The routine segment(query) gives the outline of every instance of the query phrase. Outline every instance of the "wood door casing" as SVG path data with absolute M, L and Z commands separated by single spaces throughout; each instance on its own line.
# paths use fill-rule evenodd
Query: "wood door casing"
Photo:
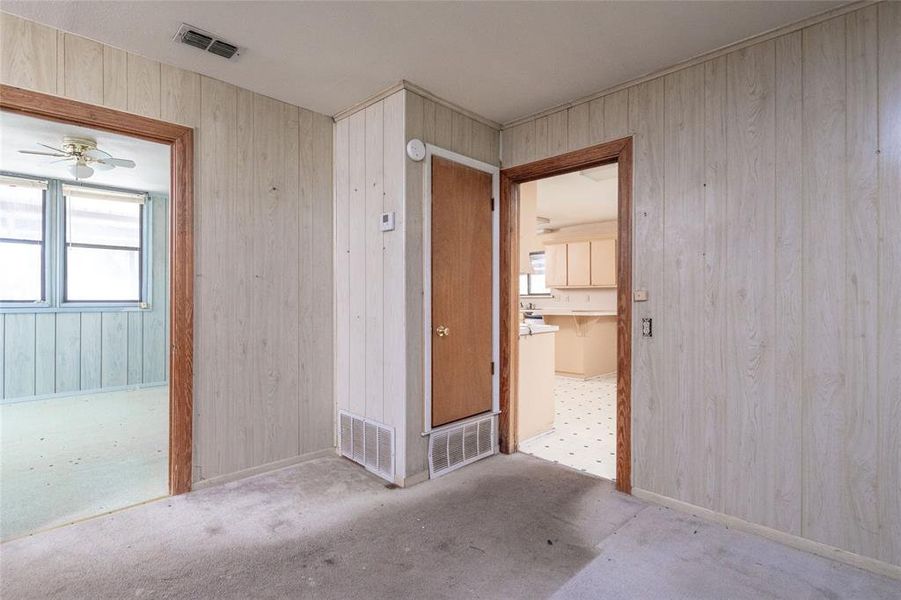
M 490 174 L 440 157 L 432 157 L 431 186 L 431 374 L 432 427 L 436 427 L 491 410 L 492 400 L 492 179 Z M 447 327 L 448 334 L 442 337 L 436 333 L 441 326 Z

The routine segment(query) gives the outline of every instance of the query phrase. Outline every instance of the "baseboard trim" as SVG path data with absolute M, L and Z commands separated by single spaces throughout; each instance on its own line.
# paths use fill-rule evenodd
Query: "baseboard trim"
M 743 520 L 739 518 L 664 496 L 642 489 L 633 487 L 632 495 L 643 500 L 679 511 L 741 531 L 757 535 L 788 546 L 895 579 L 901 580 L 901 567 L 825 544 Z
M 196 491 L 224 484 L 254 476 L 279 470 L 312 460 L 325 457 L 334 456 L 335 452 L 334 448 L 329 447 L 321 450 L 245 469 L 231 473 L 193 482 L 191 491 Z

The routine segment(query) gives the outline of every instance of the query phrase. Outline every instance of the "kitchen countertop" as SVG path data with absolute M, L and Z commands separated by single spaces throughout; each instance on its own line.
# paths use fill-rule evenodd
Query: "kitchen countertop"
M 558 326 L 544 324 L 534 323 L 527 324 L 521 323 L 519 333 L 520 336 L 528 335 L 532 335 L 555 332 L 559 330 Z

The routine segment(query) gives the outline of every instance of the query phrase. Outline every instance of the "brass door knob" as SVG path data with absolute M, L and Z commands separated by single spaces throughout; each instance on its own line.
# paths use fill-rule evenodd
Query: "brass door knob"
M 448 335 L 449 335 L 449 328 L 443 325 L 441 325 L 436 328 L 436 334 L 440 337 L 444 337 Z

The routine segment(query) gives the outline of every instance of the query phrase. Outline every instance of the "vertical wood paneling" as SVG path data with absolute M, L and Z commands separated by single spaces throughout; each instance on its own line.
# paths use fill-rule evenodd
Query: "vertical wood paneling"
M 604 109 L 605 99 L 602 97 L 588 102 L 589 110 L 588 137 L 589 143 L 593 145 L 605 142 L 604 119 Z M 626 99 L 628 102 L 628 90 L 626 90 Z
M 334 220 L 335 236 L 335 360 L 335 398 L 338 409 L 350 410 L 349 389 L 350 367 L 350 318 L 349 255 L 350 249 L 349 226 L 350 221 L 349 204 L 349 118 L 335 123 L 335 154 L 334 158 L 335 188 L 335 216 Z
M 143 315 L 138 312 L 131 312 L 127 314 L 127 381 L 128 385 L 143 383 Z
M 6 314 L 5 319 L 4 335 L 5 357 L 4 364 L 5 370 L 4 375 L 5 397 L 17 397 L 34 395 L 35 385 L 35 314 Z
M 851 521 L 836 517 L 848 514 L 849 503 L 847 437 L 844 408 L 848 400 L 847 378 L 845 354 L 847 331 L 845 327 L 847 266 L 845 228 L 847 224 L 845 200 L 846 185 L 845 106 L 846 79 L 844 19 L 834 19 L 803 31 L 804 141 L 804 302 L 805 310 L 804 333 L 804 434 L 803 457 L 805 475 L 802 512 L 802 531 L 806 538 L 842 547 Z
M 101 372 L 102 366 L 102 348 L 101 313 L 81 313 L 80 356 L 80 374 L 81 390 L 91 390 L 100 388 L 102 380 Z
M 64 67 L 63 76 L 64 86 L 63 95 L 77 100 L 94 104 L 102 105 L 104 100 L 104 53 L 102 44 L 76 35 L 65 33 L 63 37 L 63 46 L 58 50 L 62 53 Z
M 120 312 L 101 313 L 101 387 L 126 386 L 128 377 L 128 321 L 126 313 Z
M 197 280 L 195 290 L 196 333 L 195 338 L 195 359 L 198 371 L 210 376 L 195 378 L 196 394 L 195 444 L 204 477 L 213 477 L 242 468 L 247 462 L 238 457 L 253 455 L 248 440 L 236 433 L 252 426 L 250 415 L 237 413 L 236 404 L 224 391 L 232 382 L 237 388 L 234 393 L 249 400 L 253 398 L 249 376 L 254 366 L 250 364 L 252 352 L 248 342 L 234 349 L 237 359 L 231 367 L 226 361 L 223 324 L 238 317 L 224 312 L 225 279 L 223 263 L 232 255 L 227 247 L 221 250 L 219 245 L 230 233 L 221 225 L 228 209 L 236 204 L 235 177 L 231 175 L 237 170 L 237 87 L 204 77 L 201 81 L 201 134 L 198 139 L 199 159 L 196 178 L 199 189 L 198 200 L 195 204 L 195 228 L 199 229 L 195 244 L 195 271 Z M 251 303 L 240 293 L 258 282 L 257 278 L 245 268 L 253 254 L 249 251 L 244 260 L 228 265 L 228 278 L 236 288 L 232 302 L 246 310 Z M 246 331 L 250 335 L 251 322 L 236 323 L 239 332 Z M 242 215 L 248 230 L 253 226 L 248 212 Z M 252 146 L 252 137 L 247 137 L 242 147 Z M 253 181 L 253 175 L 249 174 L 245 181 Z M 232 369 L 237 371 L 236 378 L 231 375 Z M 249 276 L 253 283 L 246 283 Z
M 365 320 L 363 341 L 365 361 L 365 415 L 384 423 L 383 382 L 383 321 L 383 235 L 379 228 L 379 222 L 383 208 L 383 169 L 384 153 L 383 102 L 378 102 L 365 109 L 365 140 L 364 157 L 365 163 L 364 224 L 363 228 L 365 248 L 364 271 L 365 285 L 364 308 Z
M 423 316 L 424 279 L 423 274 L 423 201 L 423 162 L 415 162 L 404 155 L 404 275 L 405 279 L 404 302 L 404 324 L 406 376 L 405 395 L 405 434 L 404 439 L 405 455 L 396 462 L 398 472 L 409 476 L 427 472 L 427 440 L 420 434 L 424 421 L 424 404 L 420 399 L 424 398 L 423 350 L 424 345 Z M 407 92 L 405 96 L 405 139 L 420 137 L 425 141 L 431 140 L 428 125 L 428 102 L 416 94 Z
M 452 120 L 453 126 L 453 143 L 450 149 L 458 153 L 465 155 L 471 155 L 472 149 L 472 120 L 466 116 L 457 112 L 453 112 Z
M 314 319 L 314 282 L 318 281 L 315 272 L 315 252 L 313 234 L 314 223 L 313 164 L 314 135 L 313 130 L 313 113 L 302 109 L 299 114 L 298 139 L 299 211 L 297 238 L 298 242 L 297 281 L 309 283 L 299 286 L 298 317 L 298 384 L 300 389 L 299 400 L 299 422 L 308 422 L 312 403 L 312 391 L 314 371 L 312 358 L 317 324 Z M 298 428 L 298 446 L 302 454 L 308 445 L 306 438 L 308 432 L 302 428 Z M 325 227 L 332 227 L 330 221 Z
M 256 239 L 253 260 L 258 282 L 254 289 L 255 318 L 252 330 L 256 373 L 253 383 L 259 417 L 253 460 L 257 465 L 298 455 L 297 367 L 298 363 L 297 328 L 299 281 L 293 277 L 284 277 L 284 265 L 293 265 L 298 256 L 297 234 L 298 228 L 298 108 L 255 94 L 254 99 L 254 131 L 253 142 L 255 183 L 257 187 L 253 224 Z
M 586 147 L 590 145 L 589 129 L 590 118 L 589 103 L 582 103 L 568 109 L 567 122 L 567 140 L 568 150 L 574 150 Z
M 55 367 L 56 375 L 56 392 L 67 392 L 81 389 L 81 316 L 77 313 L 61 313 L 56 315 L 56 363 Z
M 726 282 L 726 292 L 729 299 L 726 330 L 727 386 L 725 439 L 732 441 L 725 452 L 726 463 L 724 507 L 726 512 L 754 522 L 774 526 L 773 501 L 775 474 L 793 457 L 784 457 L 776 450 L 775 427 L 780 414 L 774 392 L 774 343 L 775 308 L 773 294 L 775 279 L 772 267 L 775 259 L 775 182 L 773 153 L 775 132 L 774 45 L 769 42 L 731 53 L 727 58 L 727 228 L 729 276 Z
M 723 332 L 727 330 L 727 303 L 726 284 L 728 276 L 727 263 L 727 230 L 728 226 L 726 206 L 728 185 L 727 176 L 727 58 L 721 57 L 705 64 L 704 83 L 704 204 L 702 217 L 704 222 L 703 281 L 702 369 L 699 402 L 703 402 L 703 414 L 699 417 L 704 430 L 696 433 L 701 438 L 703 457 L 695 491 L 697 504 L 720 512 L 723 508 L 724 442 L 725 411 L 727 392 L 726 366 L 727 356 Z
M 361 111 L 349 117 L 349 156 L 348 160 L 349 194 L 349 263 L 348 267 L 349 287 L 349 338 L 350 342 L 349 379 L 349 409 L 356 414 L 365 415 L 366 403 L 365 376 L 366 372 L 365 339 L 366 260 L 365 185 L 365 129 L 366 125 L 365 112 Z
M 220 203 L 226 207 L 225 223 L 215 220 L 204 226 L 210 239 L 210 251 L 214 251 L 218 231 L 233 241 L 221 254 L 221 261 L 228 265 L 234 265 L 233 302 L 225 317 L 236 326 L 226 337 L 229 345 L 242 360 L 226 379 L 227 390 L 218 398 L 221 405 L 217 412 L 224 412 L 226 416 L 217 420 L 214 439 L 229 440 L 231 447 L 216 446 L 222 462 L 218 472 L 208 473 L 204 464 L 205 477 L 232 472 L 256 463 L 254 451 L 259 436 L 255 409 L 256 399 L 254 383 L 257 365 L 253 359 L 256 321 L 255 290 L 258 281 L 255 258 L 257 234 L 254 227 L 255 203 L 246 200 L 256 197 L 257 183 L 255 176 L 239 176 L 235 173 L 223 179 L 218 190 Z M 229 86 L 222 100 L 221 124 L 217 125 L 217 138 L 235 157 L 218 164 L 237 169 L 237 165 L 254 164 L 254 94 L 250 91 Z M 202 119 L 206 111 L 207 96 L 202 93 Z M 215 152 L 217 147 L 211 139 L 210 151 Z M 229 130 L 234 121 L 234 131 Z M 233 215 L 233 219 L 227 218 L 227 214 Z
M 704 66 L 699 65 L 668 75 L 664 80 L 665 107 L 664 150 L 666 158 L 664 172 L 664 237 L 666 248 L 663 258 L 664 306 L 660 342 L 668 359 L 664 373 L 664 384 L 670 396 L 664 407 L 666 458 L 673 488 L 667 495 L 689 498 L 696 503 L 701 495 L 697 489 L 698 467 L 707 461 L 703 453 L 703 405 L 699 402 L 703 392 L 698 384 L 701 368 L 702 344 L 698 330 L 694 323 L 696 315 L 703 309 L 703 289 L 704 203 L 703 189 L 704 175 Z
M 453 149 L 453 127 L 454 111 L 444 105 L 435 103 L 435 117 L 434 140 L 432 143 L 440 147 L 448 149 Z
M 604 97 L 604 137 L 603 141 L 609 141 L 627 136 L 629 129 L 628 125 L 629 95 L 629 90 L 625 89 L 614 93 Z
M 2 56 L 0 56 L 0 80 L 6 84 L 52 94 L 57 93 L 58 65 L 58 37 L 55 29 L 16 17 L 7 13 L 0 12 L 0 28 L 3 34 Z
M 405 116 L 406 100 L 409 96 L 404 90 L 387 97 L 383 104 L 383 135 L 382 151 L 384 206 L 382 210 L 395 213 L 395 231 L 382 234 L 384 250 L 382 298 L 383 316 L 383 333 L 381 353 L 384 367 L 382 378 L 385 422 L 396 428 L 395 446 L 396 471 L 405 473 L 406 445 L 405 441 L 406 419 L 406 361 L 405 348 L 406 320 L 404 311 L 406 291 L 404 240 L 406 225 L 404 206 L 405 130 Z M 473 137 L 473 150 L 484 149 L 483 140 Z
M 161 98 L 161 72 L 160 63 L 129 53 L 127 57 L 127 80 L 128 84 L 127 97 L 128 111 L 153 118 L 160 118 Z
M 35 386 L 34 391 L 35 395 L 54 394 L 56 385 L 55 364 L 56 340 L 55 331 L 55 321 L 56 315 L 52 313 L 35 314 Z
M 800 31 L 775 40 L 775 167 L 776 254 L 775 261 L 775 365 L 775 395 L 783 417 L 773 422 L 782 457 L 788 457 L 786 467 L 775 472 L 774 523 L 779 530 L 801 535 L 801 499 L 802 489 L 801 441 L 802 435 L 801 402 L 785 399 L 801 399 L 803 394 L 802 375 L 803 329 L 802 312 L 803 283 L 802 270 L 803 209 L 802 147 L 803 133 L 802 41 Z
M 199 125 L 200 106 L 201 100 L 200 78 L 198 74 L 175 67 L 163 64 L 161 68 L 161 119 L 186 126 L 195 127 Z
M 567 110 L 561 110 L 547 116 L 547 141 L 546 156 L 553 156 L 564 153 L 568 150 L 568 114 Z
M 301 414 L 301 427 L 304 443 L 299 450 L 304 454 L 332 446 L 335 442 L 334 433 L 333 372 L 334 364 L 332 351 L 335 339 L 333 302 L 328 301 L 332 298 L 334 271 L 332 258 L 333 228 L 333 178 L 332 165 L 334 124 L 331 117 L 312 113 L 312 146 L 310 150 L 312 165 L 312 182 L 310 203 L 312 207 L 311 243 L 313 272 L 311 282 L 300 281 L 302 287 L 312 287 L 311 297 L 313 334 L 311 347 L 304 354 L 304 361 L 311 366 L 311 387 L 310 396 L 303 400 L 305 409 Z M 305 173 L 310 162 L 305 160 L 301 165 L 301 174 Z
M 879 207 L 878 276 L 879 286 L 877 306 L 879 327 L 878 338 L 879 449 L 878 462 L 880 537 L 879 559 L 901 566 L 901 494 L 897 493 L 901 486 L 901 438 L 898 434 L 898 425 L 901 421 L 901 353 L 901 204 L 898 200 L 901 196 L 901 3 L 888 2 L 878 5 L 879 75 L 878 99 L 879 107 Z
M 648 301 L 635 304 L 633 318 L 633 371 L 639 375 L 633 378 L 633 404 L 632 408 L 633 456 L 632 474 L 634 486 L 647 489 L 660 489 L 661 482 L 666 479 L 665 454 L 668 450 L 663 445 L 664 418 L 663 411 L 665 399 L 663 384 L 662 340 L 658 338 L 641 338 L 641 323 L 643 318 L 661 318 L 665 304 L 662 255 L 664 227 L 663 203 L 664 179 L 664 87 L 662 78 L 629 88 L 629 108 L 630 130 L 635 133 L 633 189 L 634 221 L 633 286 L 637 289 L 649 290 Z
M 877 27 L 878 7 L 874 6 L 849 14 L 845 19 L 846 88 L 845 143 L 846 170 L 844 191 L 846 260 L 845 297 L 845 320 L 842 324 L 846 331 L 844 354 L 847 394 L 840 418 L 845 432 L 843 442 L 847 459 L 845 480 L 847 505 L 842 512 L 851 519 L 838 546 L 860 554 L 879 545 L 878 468 L 878 314 L 878 262 L 872 259 L 878 255 L 878 134 Z
M 125 51 L 103 45 L 103 102 L 104 106 L 121 110 L 127 110 L 128 87 L 127 66 L 127 55 Z

